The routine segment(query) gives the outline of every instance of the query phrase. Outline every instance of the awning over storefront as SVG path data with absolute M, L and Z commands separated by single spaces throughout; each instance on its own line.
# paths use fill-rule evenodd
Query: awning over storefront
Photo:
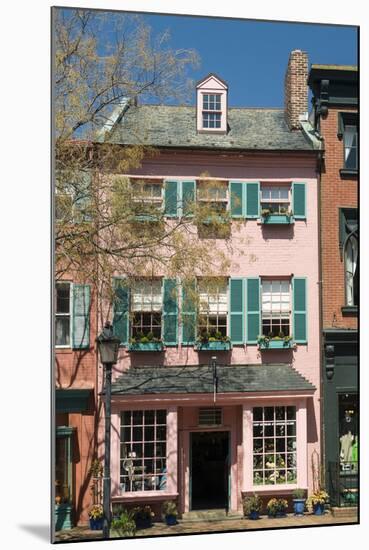
M 90 397 L 93 392 L 93 389 L 55 389 L 55 399 L 56 413 L 66 413 L 83 412 L 89 410 L 89 403 Z
M 113 382 L 112 395 L 126 395 L 171 394 L 201 394 L 214 392 L 214 372 L 212 368 L 207 366 L 157 367 L 136 367 L 130 369 Z M 317 388 L 288 364 L 269 364 L 267 365 L 217 366 L 216 373 L 216 393 L 245 393 L 282 391 L 299 391 L 312 392 Z

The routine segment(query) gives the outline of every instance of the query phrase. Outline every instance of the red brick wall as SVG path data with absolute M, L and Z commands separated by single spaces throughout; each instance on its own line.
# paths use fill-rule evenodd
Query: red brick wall
M 327 118 L 321 118 L 321 130 L 325 143 L 325 169 L 321 176 L 321 221 L 322 255 L 322 271 L 323 327 L 357 328 L 357 316 L 342 316 L 341 308 L 345 305 L 345 295 L 344 266 L 343 261 L 340 257 L 339 242 L 339 208 L 346 207 L 357 208 L 357 179 L 342 178 L 339 171 L 343 168 L 344 157 L 343 140 L 339 140 L 337 136 L 338 126 L 338 111 L 356 111 L 356 109 L 329 107 Z
M 55 419 L 56 425 L 65 425 L 76 428 L 73 449 L 73 473 L 74 495 L 73 502 L 75 514 L 74 521 L 79 524 L 88 524 L 88 510 L 92 506 L 91 483 L 89 472 L 92 460 L 96 457 L 97 449 L 96 402 L 95 402 L 98 391 L 96 387 L 97 379 L 97 359 L 95 341 L 97 333 L 97 301 L 91 287 L 90 328 L 90 348 L 78 351 L 70 348 L 55 349 L 55 382 L 56 388 L 71 389 L 92 389 L 88 410 L 81 413 L 58 414 Z M 65 279 L 71 281 L 71 276 Z

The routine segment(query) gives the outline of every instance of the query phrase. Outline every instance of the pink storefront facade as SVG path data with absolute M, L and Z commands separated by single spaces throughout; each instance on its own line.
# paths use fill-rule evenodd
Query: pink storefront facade
M 245 184 L 258 182 L 259 186 L 305 184 L 305 216 L 288 225 L 263 225 L 261 218 L 232 220 L 229 247 L 232 251 L 230 272 L 226 274 L 228 280 L 290 280 L 297 278 L 306 282 L 306 342 L 297 344 L 290 349 L 260 349 L 260 344 L 247 342 L 246 311 L 243 329 L 245 342 L 232 345 L 229 351 L 197 351 L 194 346 L 182 345 L 180 337 L 176 345 L 167 346 L 162 353 L 130 351 L 122 345 L 113 376 L 112 425 L 112 501 L 127 504 L 159 504 L 165 500 L 176 500 L 180 514 L 196 509 L 218 507 L 219 500 L 215 497 L 202 505 L 200 497 L 193 499 L 199 479 L 194 470 L 194 453 L 206 452 L 206 447 L 226 446 L 227 450 L 217 458 L 226 465 L 214 472 L 225 476 L 226 509 L 234 513 L 242 509 L 242 495 L 256 492 L 262 495 L 289 496 L 296 487 L 312 491 L 319 475 L 320 449 L 320 361 L 317 190 L 316 159 L 313 153 L 256 154 L 220 154 L 201 152 L 162 151 L 160 158 L 144 163 L 137 176 L 155 178 L 160 182 L 197 180 L 206 170 L 214 179 Z M 228 390 L 217 392 L 149 390 L 141 393 L 119 390 L 119 383 L 129 371 L 143 369 L 180 369 L 207 368 L 215 354 L 219 372 L 239 366 L 239 373 L 260 367 L 273 377 L 279 365 L 299 376 L 299 383 L 270 388 L 266 385 L 253 391 L 252 384 L 241 391 Z M 144 411 L 165 411 L 166 472 L 164 484 L 156 483 L 155 488 L 126 486 L 121 483 L 125 476 L 123 456 L 125 413 L 146 418 Z M 200 411 L 219 410 L 220 419 L 207 425 L 199 420 Z M 273 447 L 274 460 L 284 460 L 273 480 L 268 474 L 277 468 L 265 450 L 268 443 Z M 225 250 L 226 244 L 220 239 L 209 241 L 209 245 Z M 276 440 L 285 437 L 283 453 L 276 452 Z M 264 442 L 263 454 L 255 454 L 255 442 Z M 262 460 L 259 478 L 255 468 L 258 457 Z M 130 429 L 144 429 L 145 421 L 140 421 Z M 274 422 L 277 426 L 270 439 L 266 437 Z M 228 327 L 231 313 L 228 307 Z M 258 423 L 254 415 L 261 415 Z M 201 448 L 199 436 L 204 442 Z

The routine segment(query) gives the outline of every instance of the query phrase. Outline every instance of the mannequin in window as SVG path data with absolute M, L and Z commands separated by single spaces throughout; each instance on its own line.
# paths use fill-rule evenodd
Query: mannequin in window
M 340 437 L 340 445 L 341 443 L 340 456 L 341 462 L 351 462 L 352 460 L 352 448 L 354 440 L 354 437 L 350 430 L 346 434 Z

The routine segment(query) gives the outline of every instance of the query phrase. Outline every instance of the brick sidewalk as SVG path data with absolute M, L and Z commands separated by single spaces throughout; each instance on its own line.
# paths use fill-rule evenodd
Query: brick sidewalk
M 167 526 L 163 523 L 158 522 L 153 524 L 152 528 L 138 530 L 135 537 L 148 537 L 187 534 L 210 533 L 232 531 L 244 531 L 269 528 L 298 527 L 309 526 L 332 525 L 353 524 L 357 523 L 357 516 L 351 517 L 334 517 L 329 511 L 323 516 L 316 516 L 312 514 L 306 514 L 301 517 L 297 517 L 291 514 L 283 518 L 277 518 L 273 519 L 263 516 L 257 521 L 245 519 L 234 519 L 194 522 L 188 522 L 180 520 L 176 526 Z M 85 527 L 77 527 L 70 530 L 60 531 L 56 533 L 55 542 L 71 541 L 94 540 L 102 538 L 102 531 L 92 531 Z M 110 538 L 115 538 L 114 533 L 112 533 Z

